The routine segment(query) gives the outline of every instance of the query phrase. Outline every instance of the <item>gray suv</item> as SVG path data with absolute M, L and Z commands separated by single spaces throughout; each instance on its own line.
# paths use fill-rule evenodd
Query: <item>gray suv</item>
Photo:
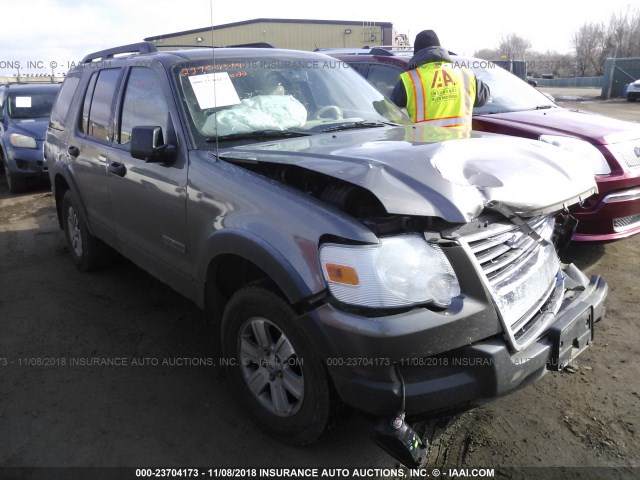
M 402 426 L 405 413 L 409 416 L 474 406 L 528 385 L 550 370 L 561 370 L 591 343 L 595 322 L 603 318 L 607 284 L 599 277 L 586 278 L 575 266 L 560 263 L 554 246 L 571 236 L 571 218 L 556 214 L 596 192 L 593 179 L 566 150 L 535 141 L 489 134 L 414 125 L 356 72 L 322 54 L 262 48 L 227 48 L 157 51 L 152 44 L 141 43 L 90 54 L 66 77 L 52 114 L 44 147 L 60 223 L 65 232 L 71 256 L 82 271 L 104 266 L 113 248 L 202 307 L 218 335 L 231 384 L 258 424 L 278 438 L 297 445 L 312 443 L 334 424 L 345 404 L 394 422 L 393 428 Z

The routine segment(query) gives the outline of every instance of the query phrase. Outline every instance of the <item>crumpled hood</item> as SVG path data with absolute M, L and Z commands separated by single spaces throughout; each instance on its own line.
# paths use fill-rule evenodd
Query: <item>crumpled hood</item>
M 577 157 L 565 150 L 536 141 L 531 141 L 510 137 L 506 139 L 501 138 L 489 142 L 481 138 L 474 138 L 445 143 L 430 161 L 445 179 L 459 185 L 474 186 L 488 203 L 499 203 L 522 215 L 534 215 L 548 212 L 563 208 L 584 199 L 598 191 L 592 171 L 584 168 Z
M 389 213 L 439 217 L 454 223 L 468 222 L 477 217 L 486 205 L 496 202 L 524 216 L 556 210 L 588 197 L 597 191 L 592 173 L 583 171 L 578 160 L 565 150 L 538 141 L 473 132 L 470 138 L 454 139 L 459 134 L 452 129 L 424 126 L 409 126 L 337 132 L 220 150 L 221 159 L 294 165 L 331 176 L 367 189 L 377 197 Z

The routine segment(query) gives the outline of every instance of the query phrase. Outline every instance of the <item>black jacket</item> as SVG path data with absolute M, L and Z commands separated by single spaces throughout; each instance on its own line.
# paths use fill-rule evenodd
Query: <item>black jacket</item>
M 408 65 L 408 70 L 414 69 L 426 63 L 439 62 L 453 62 L 447 51 L 441 47 L 429 47 L 419 51 L 413 56 Z M 476 83 L 476 97 L 474 103 L 474 107 L 480 107 L 486 104 L 490 95 L 489 87 L 480 80 L 474 75 Z M 406 92 L 402 80 L 398 80 L 391 95 L 391 100 L 400 107 L 406 107 L 407 99 Z

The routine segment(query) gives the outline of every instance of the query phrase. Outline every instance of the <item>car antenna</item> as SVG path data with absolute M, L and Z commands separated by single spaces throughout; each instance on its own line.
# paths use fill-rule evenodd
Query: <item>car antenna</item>
M 213 10 L 213 0 L 210 0 L 210 15 L 211 35 L 212 57 L 213 72 L 216 72 L 216 51 L 214 39 Z M 219 147 L 217 125 L 217 108 L 213 112 L 214 117 L 215 133 L 215 157 L 216 161 L 219 157 L 218 156 Z M 214 99 L 217 99 L 216 93 L 216 81 L 213 82 L 213 93 Z M 217 100 L 214 101 L 217 106 Z

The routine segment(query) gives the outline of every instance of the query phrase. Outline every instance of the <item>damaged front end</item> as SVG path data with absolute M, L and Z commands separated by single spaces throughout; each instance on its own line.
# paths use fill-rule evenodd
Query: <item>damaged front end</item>
M 579 286 L 573 278 L 566 281 L 565 269 L 569 267 L 560 263 L 554 244 L 554 236 L 556 232 L 556 217 L 553 213 L 529 218 L 524 221 L 521 217 L 487 220 L 481 219 L 451 232 L 446 236 L 461 245 L 477 267 L 477 274 L 490 293 L 503 326 L 505 335 L 513 351 L 520 351 L 537 340 L 553 322 L 570 290 L 585 288 L 582 281 Z
M 301 325 L 317 340 L 324 358 L 379 358 L 390 363 L 347 367 L 344 363 L 327 364 L 342 400 L 376 415 L 394 415 L 403 397 L 397 383 L 403 378 L 407 382 L 406 414 L 420 414 L 480 403 L 525 386 L 551 369 L 561 369 L 586 347 L 593 334 L 593 322 L 603 317 L 607 285 L 599 276 L 588 280 L 575 266 L 560 263 L 555 247 L 565 244 L 576 226 L 565 209 L 597 192 L 593 176 L 580 168 L 579 162 L 561 149 L 534 141 L 474 133 L 467 139 L 429 143 L 398 141 L 412 126 L 305 138 L 240 147 L 221 152 L 221 158 L 316 198 L 327 208 L 356 219 L 379 240 L 365 244 L 327 235 L 319 242 L 318 263 L 329 293 L 322 302 L 301 317 Z M 487 368 L 472 368 L 477 358 L 488 360 Z
M 319 239 L 317 263 L 327 286 L 327 294 L 298 319 L 300 326 L 315 340 L 342 401 L 382 418 L 373 435 L 377 443 L 406 465 L 418 465 L 424 452 L 404 416 L 431 414 L 477 405 L 524 387 L 551 370 L 562 370 L 593 341 L 593 323 L 603 317 L 607 285 L 600 277 L 586 278 L 575 266 L 562 264 L 556 251 L 569 241 L 576 223 L 566 212 L 568 206 L 582 201 L 597 191 L 592 174 L 583 172 L 577 160 L 557 148 L 538 142 L 473 133 L 470 139 L 430 143 L 398 142 L 410 126 L 363 133 L 355 132 L 333 137 L 307 138 L 231 149 L 221 154 L 222 159 L 276 181 L 318 200 L 318 206 L 355 219 L 378 240 L 369 244 L 328 234 Z

